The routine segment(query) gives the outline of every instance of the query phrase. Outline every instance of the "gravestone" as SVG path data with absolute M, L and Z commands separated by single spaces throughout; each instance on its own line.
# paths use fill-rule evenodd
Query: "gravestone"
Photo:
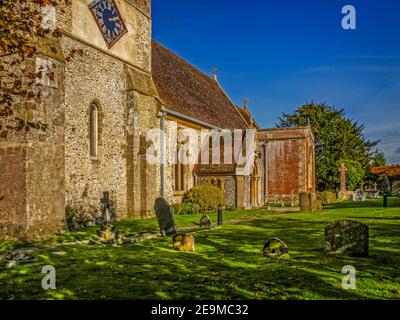
M 353 200 L 359 202 L 365 201 L 366 199 L 366 195 L 364 191 L 360 189 L 354 192 L 354 196 Z
M 185 234 L 177 234 L 175 235 L 174 235 L 172 240 L 173 244 L 173 249 L 181 251 L 190 252 L 195 252 L 195 239 L 193 235 Z
M 103 193 L 103 197 L 101 200 L 102 205 L 103 203 L 102 213 L 103 221 L 105 226 L 109 227 L 111 223 L 111 205 L 110 201 L 109 192 L 105 192 Z
M 103 205 L 102 212 L 102 218 L 103 224 L 97 232 L 97 237 L 92 241 L 97 241 L 106 244 L 112 244 L 116 243 L 120 244 L 123 242 L 123 238 L 116 232 L 114 227 L 111 223 L 114 217 L 115 221 L 115 213 L 112 207 L 109 195 L 109 192 L 104 192 L 101 201 Z
M 366 199 L 377 199 L 379 195 L 379 191 L 375 189 L 368 189 L 366 190 L 365 191 Z
M 160 197 L 155 200 L 155 203 L 154 208 L 157 218 L 160 229 L 160 231 L 163 236 L 170 235 L 175 235 L 176 233 L 176 225 L 171 206 L 168 203 L 164 198 Z
M 206 227 L 210 228 L 211 226 L 211 221 L 208 215 L 203 215 L 200 220 L 200 228 Z
M 32 254 L 27 252 L 16 252 L 12 253 L 9 253 L 5 258 L 6 265 L 8 268 L 17 266 L 17 265 L 30 263 L 34 261 L 34 258 Z
M 223 209 L 222 205 L 219 205 L 218 208 L 218 223 L 217 221 L 218 226 L 222 225 L 223 223 Z
M 277 238 L 272 238 L 268 240 L 267 240 L 264 245 L 263 252 L 264 256 L 273 258 L 276 257 L 283 256 L 287 256 L 288 254 L 288 248 L 286 244 L 281 240 Z
M 302 212 L 312 212 L 312 195 L 311 193 L 303 192 L 299 194 L 300 210 Z
M 358 257 L 365 257 L 369 255 L 369 230 L 368 226 L 359 222 L 348 220 L 341 220 L 332 223 L 325 228 L 325 238 L 326 244 L 325 251 L 329 253 L 341 254 Z
M 107 191 L 103 193 L 103 198 L 100 199 L 100 203 L 102 204 L 101 213 L 99 216 L 95 217 L 95 224 L 106 224 L 108 225 L 113 222 L 116 221 L 116 213 L 111 201 L 110 197 L 110 193 Z

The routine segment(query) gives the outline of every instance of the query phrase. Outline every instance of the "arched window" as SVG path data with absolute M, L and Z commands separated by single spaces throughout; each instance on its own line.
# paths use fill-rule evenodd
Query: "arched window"
M 184 149 L 182 148 L 177 150 L 176 155 L 175 173 L 174 171 L 175 178 L 174 176 L 175 184 L 175 191 L 180 192 L 184 192 L 186 189 L 186 173 L 185 166 L 183 162 L 184 153 Z
M 89 145 L 90 157 L 92 158 L 96 158 L 98 157 L 99 135 L 99 112 L 97 104 L 93 103 L 92 103 L 90 107 L 89 120 Z

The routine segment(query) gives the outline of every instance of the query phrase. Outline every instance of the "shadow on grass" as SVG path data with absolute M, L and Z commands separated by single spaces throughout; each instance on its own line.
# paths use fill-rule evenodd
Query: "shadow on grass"
M 229 246 L 220 244 L 217 248 L 217 257 L 210 257 L 203 255 L 172 252 L 165 248 L 154 248 L 150 251 L 142 248 L 139 254 L 136 247 L 125 248 L 124 258 L 119 250 L 103 251 L 99 253 L 87 252 L 79 259 L 68 259 L 68 264 L 75 266 L 75 273 L 67 267 L 67 262 L 60 259 L 46 259 L 46 263 L 55 265 L 57 270 L 57 290 L 46 292 L 40 289 L 41 274 L 39 266 L 32 266 L 22 274 L 15 270 L 5 279 L 7 286 L 2 288 L 0 296 L 4 299 L 14 298 L 21 299 L 33 298 L 38 299 L 143 299 L 280 299 L 327 298 L 358 299 L 363 297 L 340 288 L 340 277 L 334 281 L 320 276 L 317 271 L 306 267 L 298 267 L 295 262 L 280 260 L 270 260 L 260 256 L 261 252 L 245 255 L 230 251 Z M 209 243 L 205 237 L 198 240 L 203 246 L 215 245 L 215 241 Z
M 347 210 L 324 210 L 320 212 L 307 214 L 285 214 L 262 217 L 234 225 L 225 225 L 216 231 L 196 234 L 196 253 L 185 253 L 173 251 L 170 237 L 154 239 L 145 242 L 117 247 L 80 246 L 64 247 L 65 256 L 54 255 L 51 250 L 35 254 L 35 263 L 0 270 L 0 299 L 7 299 L 369 299 L 400 298 L 398 287 L 400 258 L 400 224 L 397 219 L 399 213 L 395 208 L 385 211 L 356 208 Z M 328 256 L 324 254 L 324 227 L 331 222 L 342 218 L 355 219 L 370 226 L 370 258 L 359 258 Z M 290 257 L 286 259 L 271 259 L 263 257 L 262 252 L 264 241 L 272 237 L 278 237 L 288 244 Z M 57 290 L 45 291 L 41 289 L 41 267 L 49 264 L 55 266 L 57 273 Z M 342 276 L 341 271 L 344 265 L 353 265 L 357 271 L 357 290 L 347 291 L 341 288 Z M 154 222 L 145 221 L 150 228 Z M 129 232 L 136 232 L 136 224 Z
M 342 275 L 341 270 L 344 265 L 354 265 L 367 280 L 384 273 L 384 280 L 397 275 L 398 257 L 392 257 L 390 253 L 372 248 L 370 258 L 355 259 L 346 257 L 340 258 L 327 256 L 322 253 L 324 243 L 322 233 L 324 222 L 277 217 L 273 219 L 262 219 L 244 222 L 240 225 L 226 226 L 218 232 L 205 233 L 196 235 L 196 243 L 197 249 L 195 254 L 176 252 L 171 249 L 171 238 L 156 239 L 143 243 L 119 247 L 101 248 L 93 246 L 68 248 L 67 255 L 60 258 L 49 253 L 36 255 L 36 263 L 7 270 L 1 277 L 1 282 L 7 284 L 0 289 L 0 297 L 4 299 L 16 298 L 21 299 L 35 298 L 40 299 L 227 299 L 349 299 L 384 298 L 381 291 L 346 291 L 341 288 Z M 273 236 L 277 236 L 288 243 L 290 254 L 290 259 L 270 259 L 262 256 L 263 241 Z M 44 292 L 40 287 L 41 267 L 45 264 L 55 265 L 57 272 L 57 290 Z M 375 226 L 377 233 L 384 238 L 386 231 Z M 398 249 L 398 241 L 388 247 Z M 394 231 L 398 232 L 398 224 Z

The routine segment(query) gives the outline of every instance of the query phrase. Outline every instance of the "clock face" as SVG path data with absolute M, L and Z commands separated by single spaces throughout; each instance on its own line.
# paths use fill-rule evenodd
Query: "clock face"
M 90 4 L 89 7 L 101 31 L 107 45 L 110 49 L 127 31 L 127 30 L 120 14 L 114 0 L 96 0 Z

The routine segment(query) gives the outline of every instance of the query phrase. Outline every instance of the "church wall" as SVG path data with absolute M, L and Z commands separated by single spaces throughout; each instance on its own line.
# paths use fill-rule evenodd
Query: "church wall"
M 154 200 L 160 187 L 156 185 L 158 170 L 147 162 L 143 145 L 146 132 L 157 125 L 156 111 L 157 107 L 155 98 L 150 98 L 154 93 L 150 75 L 151 67 L 151 29 L 150 0 L 115 0 L 117 6 L 128 32 L 119 39 L 112 47 L 108 48 L 97 24 L 88 6 L 93 0 L 73 0 L 71 4 L 57 11 L 57 26 L 61 28 L 65 34 L 62 41 L 62 45 L 65 57 L 74 49 L 84 51 L 82 56 L 76 54 L 66 67 L 66 200 L 68 204 L 92 212 L 98 212 L 101 206 L 100 200 L 104 191 L 109 191 L 114 205 L 120 218 L 129 217 L 145 217 L 153 214 Z M 99 118 L 99 157 L 91 160 L 89 152 L 89 107 L 94 101 L 100 109 Z
M 211 172 L 207 173 L 200 173 L 194 174 L 193 170 L 195 166 L 191 165 L 188 168 L 187 180 L 186 181 L 187 186 L 186 190 L 189 190 L 196 185 L 210 182 L 211 179 L 222 179 L 224 196 L 226 201 L 226 206 L 231 207 L 236 207 L 237 203 L 237 180 L 235 174 L 216 174 Z M 167 164 L 165 168 L 165 198 L 171 203 L 181 203 L 184 192 L 174 192 L 174 165 Z M 240 190 L 241 195 L 244 197 L 244 203 L 243 207 L 247 208 L 251 207 L 250 190 L 250 177 L 243 177 L 243 185 Z M 192 128 L 180 123 L 177 124 L 173 121 L 167 120 L 165 123 L 165 129 L 167 138 L 171 137 L 176 127 L 183 129 Z M 201 145 L 201 140 L 200 129 L 194 129 L 197 135 L 198 147 L 199 149 Z M 167 147 L 166 159 L 170 159 L 170 153 Z
M 244 181 L 244 186 L 245 204 L 245 208 L 251 208 L 251 189 L 250 184 L 251 180 L 250 176 L 245 176 Z
M 157 118 L 158 102 L 153 98 L 134 91 L 128 92 L 127 111 L 126 142 L 126 148 L 124 151 L 123 157 L 126 162 L 127 174 L 127 216 L 135 218 L 146 218 L 154 215 L 154 202 L 160 193 L 160 167 L 159 163 L 151 163 L 147 158 L 147 151 L 146 134 L 153 129 L 158 129 L 159 125 L 159 119 Z
M 225 176 L 223 180 L 224 184 L 224 194 L 226 202 L 226 206 L 235 207 L 236 205 L 236 181 L 234 176 Z
M 181 197 L 174 197 L 174 177 L 173 164 L 166 163 L 164 171 L 164 179 L 165 183 L 164 190 L 164 196 L 167 201 L 172 204 L 179 203 L 182 201 Z M 176 123 L 172 121 L 165 120 L 164 124 L 165 140 L 170 139 L 171 138 L 176 127 Z M 165 159 L 170 159 L 172 156 L 170 150 L 166 147 L 165 154 Z
M 41 92 L 40 98 L 16 98 L 12 106 L 12 114 L 0 116 L 0 180 L 0 238 L 32 240 L 45 237 L 63 229 L 64 223 L 64 91 L 63 83 L 64 71 L 64 64 L 55 60 L 50 60 L 45 56 L 37 55 L 25 60 L 26 72 L 34 72 L 41 63 L 51 61 L 55 66 L 55 79 L 51 84 L 47 83 L 48 77 L 43 75 L 41 81 L 33 86 L 36 92 Z M 22 82 L 26 85 L 27 79 L 22 77 Z
M 98 212 L 101 206 L 100 200 L 104 191 L 109 191 L 119 218 L 131 217 L 141 218 L 153 215 L 154 201 L 159 192 L 159 171 L 157 167 L 148 163 L 144 146 L 146 133 L 151 129 L 158 127 L 156 99 L 152 97 L 155 93 L 150 75 L 151 61 L 151 32 L 150 1 L 138 0 L 115 0 L 128 31 L 109 50 L 88 6 L 93 0 L 73 0 L 71 5 L 58 12 L 57 23 L 66 34 L 62 39 L 63 50 L 66 57 L 72 49 L 84 51 L 82 56 L 76 54 L 66 67 L 66 203 L 90 212 Z M 89 107 L 95 101 L 100 109 L 99 118 L 100 122 L 99 153 L 98 159 L 91 159 L 89 152 Z
M 124 136 L 126 97 L 124 71 L 123 62 L 70 38 L 64 36 L 62 43 L 64 52 L 68 52 L 73 49 L 80 49 L 84 52 L 82 56 L 76 55 L 66 66 L 65 86 L 66 90 L 65 95 L 66 108 L 65 113 L 65 143 L 66 199 L 67 204 L 77 207 L 81 207 L 87 211 L 94 212 L 100 210 L 100 201 L 104 191 L 108 191 L 120 217 L 126 215 L 126 166 L 123 156 L 126 140 Z M 89 108 L 94 101 L 99 108 L 99 155 L 97 159 L 91 159 L 89 152 Z
M 188 191 L 196 185 L 209 182 L 210 179 L 214 178 L 223 180 L 224 188 L 224 195 L 228 206 L 236 206 L 236 178 L 232 175 L 200 174 L 195 175 L 193 172 L 194 168 L 193 164 L 187 166 L 186 190 Z M 175 183 L 174 178 L 174 164 L 167 163 L 165 167 L 165 198 L 171 203 L 181 203 L 183 198 L 183 192 L 174 192 L 174 187 Z M 166 120 L 165 125 L 166 141 L 171 138 L 177 128 L 184 129 L 190 129 L 195 130 L 197 137 L 198 149 L 193 149 L 196 147 L 192 144 L 191 150 L 199 150 L 202 144 L 201 137 L 201 133 L 200 129 L 195 129 L 181 123 L 178 123 L 172 120 Z M 166 159 L 172 159 L 170 151 L 172 150 L 166 147 Z M 193 143 L 192 141 L 187 143 Z
M 269 196 L 280 195 L 290 195 L 294 192 L 296 194 L 303 189 L 302 180 L 304 174 L 300 160 L 299 154 L 301 151 L 302 140 L 280 140 L 269 142 L 267 151 L 268 155 L 268 165 L 267 163 L 268 171 L 267 173 L 268 177 L 268 192 Z
M 2 169 L 0 173 L 0 238 L 14 238 L 24 234 L 26 226 L 26 170 L 25 166 L 26 162 L 26 148 L 25 144 L 12 146 L 11 144 L 0 143 L 0 166 Z
M 169 159 L 171 161 L 167 161 L 165 167 L 165 199 L 171 203 L 181 203 L 183 198 L 183 193 L 181 192 L 178 193 L 174 191 L 175 182 L 174 181 L 174 164 L 172 164 L 172 160 L 174 155 L 170 153 L 175 151 L 166 146 L 165 159 Z M 176 122 L 172 120 L 165 120 L 164 130 L 166 139 L 164 140 L 169 141 L 169 139 L 176 139 L 176 128 L 187 129 L 191 128 L 185 125 Z M 186 182 L 186 190 L 189 190 L 195 186 L 195 182 L 193 172 L 194 165 L 190 163 L 187 167 Z M 200 147 L 200 131 L 196 130 L 199 145 Z

